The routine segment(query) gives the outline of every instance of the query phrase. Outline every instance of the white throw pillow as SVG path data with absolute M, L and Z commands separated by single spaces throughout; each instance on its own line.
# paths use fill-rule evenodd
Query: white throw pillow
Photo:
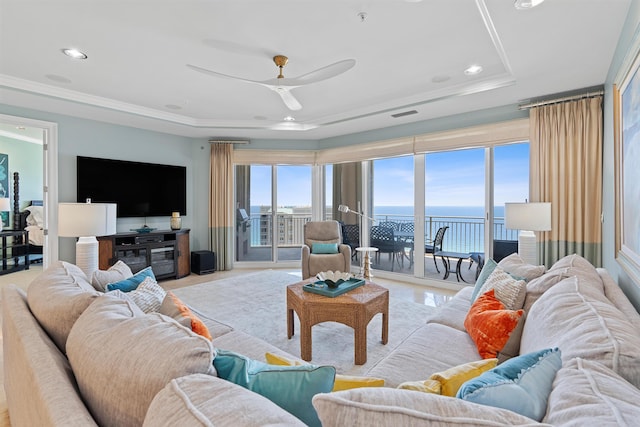
M 125 294 L 145 313 L 158 312 L 166 295 L 166 291 L 151 277 L 147 277 L 136 289 Z
M 507 310 L 518 310 L 523 307 L 526 295 L 526 282 L 523 280 L 517 280 L 500 267 L 496 267 L 487 279 L 478 293 L 478 295 L 482 295 L 492 289 L 494 289 L 495 297 L 504 304 Z
M 513 253 L 500 261 L 498 265 L 511 275 L 520 277 L 528 281 L 539 277 L 545 273 L 546 269 L 545 265 L 537 265 L 528 264 L 522 259 L 518 253 Z
M 133 274 L 129 266 L 120 260 L 119 260 L 107 270 L 98 270 L 93 273 L 92 280 L 92 284 L 98 291 L 105 292 L 107 284 L 113 283 L 130 278 Z
M 30 212 L 26 219 L 27 225 L 33 225 L 38 227 L 43 228 L 43 206 L 30 206 L 24 209 Z

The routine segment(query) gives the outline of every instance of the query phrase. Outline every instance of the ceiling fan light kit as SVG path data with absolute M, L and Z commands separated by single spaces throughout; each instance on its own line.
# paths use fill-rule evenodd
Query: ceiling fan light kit
M 514 7 L 519 10 L 524 10 L 533 8 L 541 4 L 544 0 L 515 0 Z

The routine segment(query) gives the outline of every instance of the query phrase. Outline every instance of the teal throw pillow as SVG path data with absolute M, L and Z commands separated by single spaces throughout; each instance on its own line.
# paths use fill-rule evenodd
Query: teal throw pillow
M 312 245 L 311 252 L 314 254 L 337 254 L 338 252 L 338 244 L 336 243 L 313 243 Z
M 459 389 L 456 397 L 468 401 L 489 406 L 504 408 L 541 422 L 546 412 L 548 399 L 557 371 L 562 367 L 561 352 L 557 347 L 527 354 L 510 359 L 475 378 L 464 383 Z
M 472 294 L 471 301 L 473 304 L 479 295 L 478 294 L 480 290 L 488 278 L 495 269 L 497 267 L 497 263 L 493 259 L 489 258 L 486 261 L 478 277 Z
M 105 288 L 107 292 L 117 290 L 124 292 L 129 292 L 134 290 L 148 277 L 152 278 L 155 282 L 155 276 L 150 266 L 138 272 L 131 277 L 120 281 L 108 284 Z
M 244 387 L 265 397 L 310 426 L 322 426 L 312 403 L 312 399 L 315 394 L 332 392 L 336 372 L 334 367 L 309 365 L 291 366 L 270 365 L 227 350 L 217 349 L 217 354 L 213 363 L 219 377 Z

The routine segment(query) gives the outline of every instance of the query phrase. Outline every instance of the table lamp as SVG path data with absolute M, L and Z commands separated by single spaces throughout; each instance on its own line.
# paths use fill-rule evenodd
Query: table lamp
M 547 231 L 551 230 L 551 203 L 544 202 L 538 203 L 505 203 L 505 227 L 508 229 L 515 229 L 519 230 L 518 243 L 518 252 L 521 257 L 526 263 L 536 265 L 538 264 L 537 256 L 536 237 L 534 231 Z
M 10 211 L 11 207 L 10 200 L 9 198 L 0 198 L 0 212 Z M 1 232 L 3 228 L 3 224 L 1 218 L 0 220 L 0 230 Z
M 105 203 L 59 203 L 59 211 L 58 232 L 61 237 L 78 237 L 76 245 L 76 264 L 90 279 L 94 271 L 98 269 L 98 261 L 99 257 L 97 236 L 109 235 L 116 233 L 116 217 L 117 205 Z

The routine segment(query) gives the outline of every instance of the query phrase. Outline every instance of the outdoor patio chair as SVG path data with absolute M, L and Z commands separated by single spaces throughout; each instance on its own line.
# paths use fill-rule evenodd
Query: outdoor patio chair
M 435 252 L 442 251 L 443 238 L 446 231 L 449 227 L 445 225 L 444 227 L 440 227 L 436 233 L 434 240 L 432 245 L 425 245 L 425 254 L 435 254 Z M 440 273 L 439 269 L 437 265 L 436 257 L 437 256 L 433 255 L 434 263 L 437 272 Z
M 380 226 L 372 226 L 370 233 L 370 242 L 372 247 L 378 248 L 376 255 L 377 262 L 379 262 L 379 257 L 381 253 L 388 253 L 391 260 L 391 271 L 394 271 L 394 265 L 396 260 L 400 266 L 401 253 L 404 253 L 404 243 L 396 241 L 393 228 Z
M 351 258 L 357 260 L 357 254 L 356 248 L 360 246 L 359 237 L 360 236 L 359 225 L 357 224 L 347 224 L 341 223 L 343 240 L 343 244 L 348 244 L 351 248 L 352 253 Z
M 342 234 L 340 224 L 334 220 L 328 221 L 312 221 L 304 224 L 304 243 L 301 248 L 302 278 L 305 279 L 316 276 L 319 272 L 330 271 L 350 272 L 351 268 L 351 249 L 349 245 L 342 243 Z
M 392 229 L 395 231 L 399 231 L 400 229 L 400 225 L 398 222 L 392 221 L 383 221 L 378 223 L 378 226 L 383 227 L 387 227 Z

